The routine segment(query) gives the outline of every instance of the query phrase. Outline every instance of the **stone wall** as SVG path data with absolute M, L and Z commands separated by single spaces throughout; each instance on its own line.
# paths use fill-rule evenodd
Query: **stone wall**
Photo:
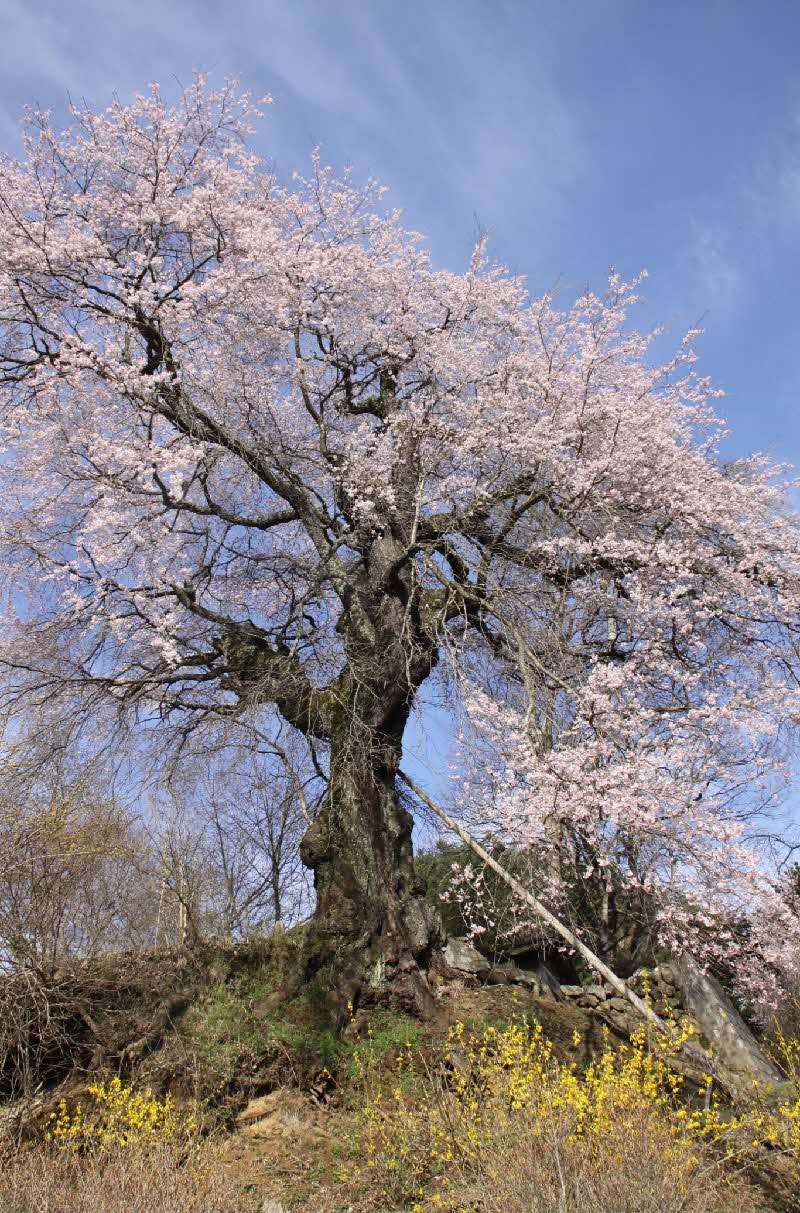
M 708 1067 L 730 1091 L 743 1090 L 755 1082 L 776 1086 L 782 1082 L 780 1073 L 765 1054 L 722 986 L 712 975 L 705 973 L 692 957 L 684 955 L 633 975 L 624 982 L 637 995 L 648 1000 L 656 1013 L 663 1018 L 688 1017 L 697 1028 L 701 1044 L 711 1044 Z M 514 964 L 492 965 L 468 940 L 450 939 L 444 954 L 446 968 L 476 983 L 507 983 L 524 985 L 540 997 L 566 1001 L 595 1014 L 620 1034 L 629 1035 L 643 1022 L 636 1009 L 610 985 L 599 982 L 587 985 L 561 984 L 540 960 L 524 969 Z

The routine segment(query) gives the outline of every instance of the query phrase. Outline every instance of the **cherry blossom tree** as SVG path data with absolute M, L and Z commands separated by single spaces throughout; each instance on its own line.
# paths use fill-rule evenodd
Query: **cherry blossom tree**
M 440 933 L 413 877 L 411 817 L 396 788 L 405 727 L 421 687 L 432 677 L 449 681 L 465 719 L 465 801 L 507 835 L 538 841 L 555 855 L 579 857 L 588 880 L 614 863 L 656 900 L 665 923 L 680 924 L 682 906 L 723 902 L 767 881 L 747 823 L 797 720 L 800 534 L 781 473 L 762 459 L 723 463 L 709 383 L 693 371 L 692 333 L 666 364 L 626 320 L 637 290 L 613 275 L 603 298 L 585 292 L 566 313 L 487 260 L 482 243 L 464 274 L 434 269 L 419 237 L 380 209 L 380 188 L 337 179 L 319 159 L 286 189 L 249 150 L 248 138 L 259 107 L 231 84 L 214 93 L 199 79 L 171 106 L 158 91 L 100 112 L 77 106 L 65 132 L 39 111 L 29 114 L 23 157 L 0 166 L 1 555 L 9 584 L 0 644 L 9 702 L 111 703 L 184 739 L 219 717 L 289 723 L 328 782 L 324 805 L 302 842 L 303 861 L 314 871 L 319 933 L 337 953 L 339 987 L 356 992 L 366 979 L 398 996 L 426 1000 L 425 971 Z

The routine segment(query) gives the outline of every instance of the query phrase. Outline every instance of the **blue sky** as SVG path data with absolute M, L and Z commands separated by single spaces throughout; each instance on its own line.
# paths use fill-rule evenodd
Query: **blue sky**
M 115 90 L 123 99 L 155 79 L 165 85 L 203 68 L 217 78 L 236 73 L 246 85 L 276 99 L 257 143 L 283 176 L 304 164 L 317 143 L 327 161 L 376 176 L 390 187 L 389 202 L 404 209 L 408 224 L 427 234 L 435 262 L 460 269 L 468 258 L 477 225 L 487 229 L 494 255 L 528 277 L 534 293 L 561 282 L 567 294 L 588 283 L 601 288 L 610 264 L 627 276 L 648 267 L 646 322 L 670 321 L 677 336 L 699 321 L 707 332 L 700 345 L 701 365 L 729 395 L 719 406 L 733 427 L 732 454 L 757 448 L 800 465 L 800 2 L 796 0 L 572 0 L 405 0 L 232 0 L 227 4 L 188 1 L 0 0 L 0 148 L 15 152 L 20 107 L 31 100 L 59 111 L 69 93 L 103 106 Z

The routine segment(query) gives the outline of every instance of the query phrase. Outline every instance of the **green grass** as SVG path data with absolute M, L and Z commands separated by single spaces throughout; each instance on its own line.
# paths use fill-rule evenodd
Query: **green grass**
M 365 1036 L 356 1041 L 343 1040 L 326 1021 L 312 995 L 307 990 L 271 1011 L 257 1011 L 258 1004 L 275 990 L 275 976 L 270 966 L 244 973 L 210 988 L 198 1003 L 188 1009 L 181 1022 L 178 1043 L 185 1065 L 191 1065 L 196 1093 L 211 1107 L 225 1100 L 239 1087 L 268 1089 L 283 1082 L 300 1083 L 312 1079 L 324 1069 L 344 1088 L 355 1082 L 363 1066 L 374 1070 L 421 1041 L 421 1024 L 407 1016 L 389 1011 L 377 1011 Z
M 346 1077 L 355 1081 L 362 1072 L 362 1068 L 375 1069 L 388 1060 L 393 1061 L 410 1046 L 415 1050 L 421 1041 L 422 1030 L 418 1021 L 399 1013 L 387 1011 L 376 1013 L 365 1036 L 354 1044 L 347 1044 L 344 1057 Z

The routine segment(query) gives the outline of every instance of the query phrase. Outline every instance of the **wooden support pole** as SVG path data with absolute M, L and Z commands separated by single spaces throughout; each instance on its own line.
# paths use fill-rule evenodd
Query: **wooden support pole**
M 422 803 L 451 830 L 514 891 L 519 898 L 534 910 L 536 914 L 586 960 L 590 967 L 635 1008 L 640 1015 L 656 1027 L 663 1030 L 666 1025 L 650 1006 L 640 998 L 584 943 L 496 860 L 481 845 L 464 827 L 427 796 L 410 777 L 398 770 L 398 776 Z

